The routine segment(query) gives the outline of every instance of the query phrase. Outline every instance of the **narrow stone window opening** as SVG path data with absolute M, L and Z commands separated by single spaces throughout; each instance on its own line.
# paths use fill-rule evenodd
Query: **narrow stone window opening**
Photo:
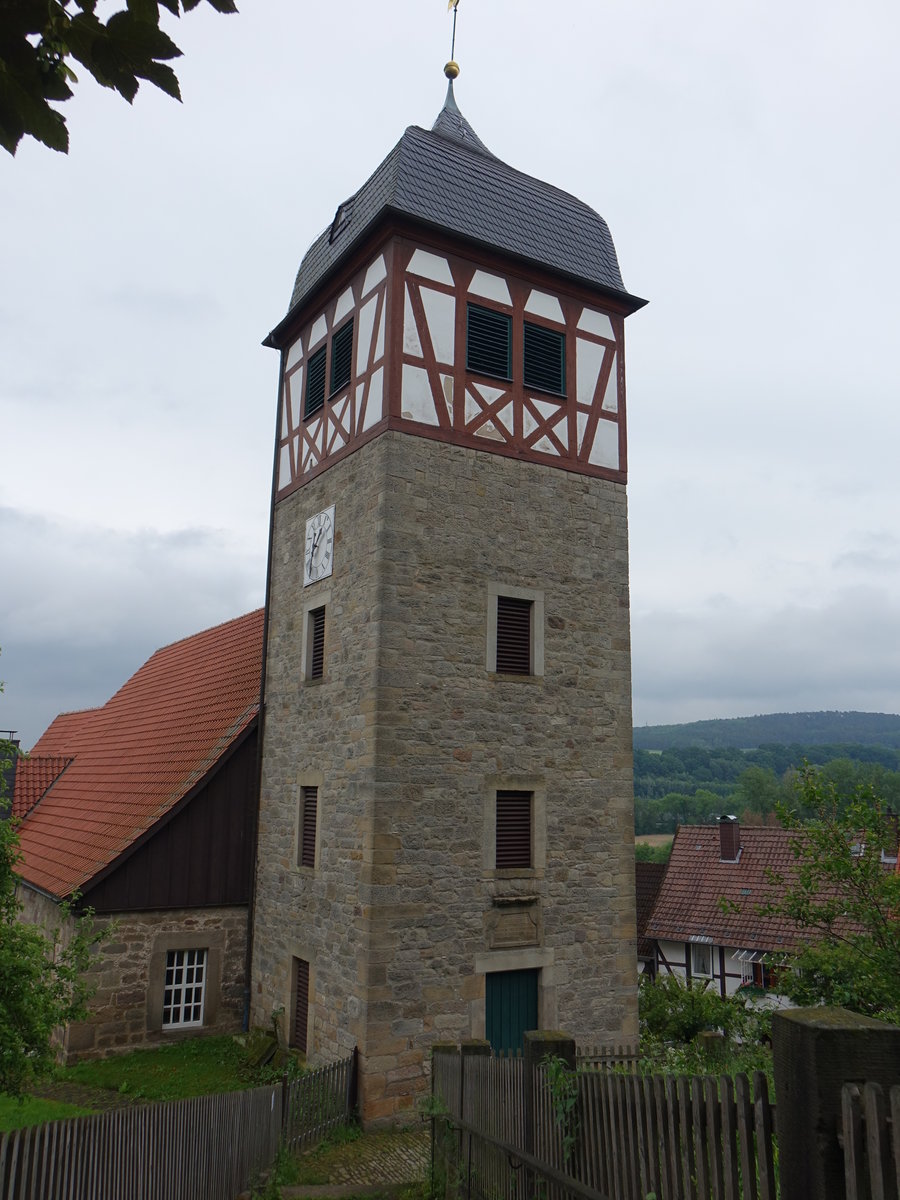
M 298 846 L 298 865 L 302 867 L 314 868 L 316 864 L 315 859 L 317 824 L 318 788 L 314 786 L 305 786 L 301 788 Z
M 497 599 L 497 622 L 496 667 L 497 673 L 528 675 L 532 673 L 532 628 L 533 604 L 531 600 L 499 595 Z
M 308 628 L 307 657 L 308 667 L 307 678 L 311 680 L 324 678 L 325 617 L 325 606 L 309 611 L 308 618 Z
M 533 866 L 532 841 L 532 824 L 533 792 L 518 790 L 501 790 L 496 793 L 496 869 L 527 869 Z
M 294 1010 L 291 1028 L 290 1045 L 304 1053 L 308 1050 L 309 983 L 309 962 L 295 957 L 294 962 Z

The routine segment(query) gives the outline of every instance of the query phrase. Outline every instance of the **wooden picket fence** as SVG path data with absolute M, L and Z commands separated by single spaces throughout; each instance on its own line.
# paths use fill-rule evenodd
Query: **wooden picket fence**
M 847 1200 L 893 1200 L 900 1195 L 900 1086 L 891 1086 L 886 1097 L 879 1083 L 866 1083 L 861 1088 L 854 1084 L 844 1084 L 842 1091 L 842 1136 Z
M 435 1051 L 433 1065 L 434 1108 L 446 1110 L 445 1124 L 457 1129 L 459 1137 L 442 1141 L 443 1169 L 452 1176 L 465 1177 L 465 1188 L 503 1200 L 521 1200 L 523 1172 L 541 1180 L 554 1196 L 613 1197 L 617 1200 L 643 1200 L 651 1192 L 660 1200 L 776 1200 L 774 1112 L 765 1075 L 726 1077 L 654 1077 L 594 1069 L 568 1074 L 563 1085 L 571 1090 L 568 1116 L 563 1119 L 559 1078 L 554 1083 L 541 1065 L 532 1074 L 524 1060 L 478 1055 L 468 1057 Z M 510 1170 L 510 1152 L 522 1151 L 521 1169 Z
M 356 1103 L 356 1053 L 347 1060 L 318 1069 L 290 1083 L 237 1092 L 115 1110 L 98 1115 L 57 1121 L 0 1135 L 0 1200 L 231 1200 L 252 1185 L 274 1161 L 282 1141 L 292 1148 L 308 1145 L 350 1118 Z
M 624 1044 L 615 1046 L 589 1047 L 578 1046 L 576 1053 L 576 1065 L 579 1070 L 599 1069 L 598 1070 L 614 1068 L 618 1070 L 636 1072 L 640 1061 L 640 1052 L 636 1047 Z

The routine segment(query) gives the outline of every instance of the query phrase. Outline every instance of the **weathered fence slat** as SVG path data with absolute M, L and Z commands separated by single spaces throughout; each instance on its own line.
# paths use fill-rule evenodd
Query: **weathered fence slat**
M 773 1124 L 768 1092 L 768 1082 L 764 1073 L 758 1071 L 753 1074 L 755 1127 L 757 1159 L 759 1175 L 759 1192 L 760 1200 L 776 1200 L 777 1191 L 774 1165 L 773 1144 Z

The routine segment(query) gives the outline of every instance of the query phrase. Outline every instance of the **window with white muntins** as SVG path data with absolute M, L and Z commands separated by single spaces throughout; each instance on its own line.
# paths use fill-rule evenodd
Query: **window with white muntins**
M 182 950 L 168 950 L 166 958 L 166 969 L 163 1002 L 163 1028 L 179 1028 L 202 1025 L 206 979 L 207 949 L 186 949 Z

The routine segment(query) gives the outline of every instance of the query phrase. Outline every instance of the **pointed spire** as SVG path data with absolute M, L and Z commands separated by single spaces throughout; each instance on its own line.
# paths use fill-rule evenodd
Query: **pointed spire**
M 452 62 L 445 67 L 445 73 L 448 78 L 448 86 L 444 105 L 432 127 L 433 133 L 462 145 L 472 151 L 493 158 L 495 157 L 480 139 L 472 127 L 462 114 L 455 100 L 453 81 L 458 73 L 458 66 Z M 457 68 L 454 73 L 450 72 L 449 67 Z

